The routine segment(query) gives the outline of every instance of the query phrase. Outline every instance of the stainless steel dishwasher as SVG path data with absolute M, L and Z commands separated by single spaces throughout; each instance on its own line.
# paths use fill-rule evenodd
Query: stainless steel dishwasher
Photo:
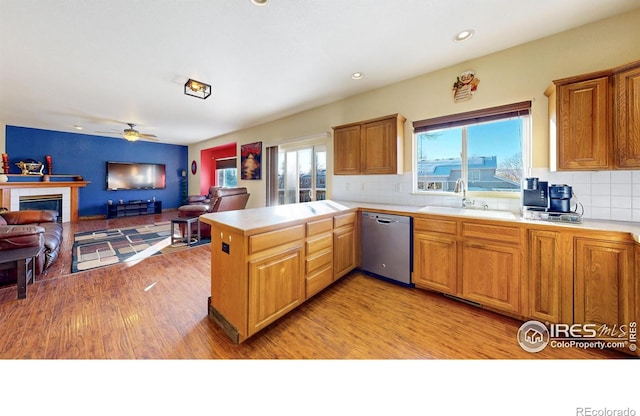
M 373 212 L 362 212 L 361 230 L 362 264 L 362 270 L 403 285 L 412 285 L 411 279 L 412 263 L 412 218 L 408 216 L 391 215 Z

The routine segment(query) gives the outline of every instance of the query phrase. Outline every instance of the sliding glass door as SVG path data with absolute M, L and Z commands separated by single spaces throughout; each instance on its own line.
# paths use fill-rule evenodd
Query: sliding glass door
M 322 145 L 294 148 L 280 149 L 278 155 L 278 190 L 279 204 L 287 204 L 320 200 L 326 199 L 326 146 Z

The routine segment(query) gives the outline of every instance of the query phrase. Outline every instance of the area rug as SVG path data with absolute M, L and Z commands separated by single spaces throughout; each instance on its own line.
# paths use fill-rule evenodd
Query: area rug
M 209 243 L 210 238 L 202 238 L 188 246 L 186 242 L 177 242 L 171 246 L 171 222 L 163 222 L 154 224 L 132 227 L 76 233 L 74 237 L 74 243 L 72 251 L 72 273 L 78 272 L 125 262 L 139 261 L 147 257 L 160 254 L 165 254 Z M 179 226 L 175 225 L 176 237 L 179 232 Z

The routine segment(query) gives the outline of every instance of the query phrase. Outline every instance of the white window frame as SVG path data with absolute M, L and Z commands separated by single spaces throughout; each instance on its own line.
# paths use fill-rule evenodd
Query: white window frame
M 418 134 L 430 130 L 436 130 L 449 127 L 445 123 L 454 123 L 458 126 L 479 124 L 473 120 L 485 118 L 487 122 L 492 116 L 496 120 L 511 118 L 505 115 L 517 109 L 520 114 L 512 116 L 523 118 L 521 143 L 522 157 L 522 172 L 523 178 L 529 174 L 531 167 L 532 120 L 531 107 L 531 100 L 523 102 L 447 116 L 424 120 L 414 122 L 413 145 L 413 165 L 412 169 L 413 175 L 412 181 L 413 193 L 423 195 L 454 195 L 452 191 L 430 190 L 418 189 Z M 465 189 L 469 185 L 466 129 L 462 128 L 461 161 L 461 177 L 465 183 Z M 467 191 L 467 195 L 472 195 L 478 197 L 507 198 L 513 199 L 520 198 L 521 192 L 503 191 L 492 190 L 494 191 Z M 441 126 L 426 129 L 425 126 Z

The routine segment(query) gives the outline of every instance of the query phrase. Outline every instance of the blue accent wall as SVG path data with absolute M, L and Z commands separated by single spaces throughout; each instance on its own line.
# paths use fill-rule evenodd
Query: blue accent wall
M 84 188 L 79 188 L 79 217 L 88 216 L 106 215 L 107 201 L 149 200 L 154 197 L 162 202 L 163 209 L 176 208 L 181 205 L 181 170 L 188 170 L 188 150 L 186 146 L 147 142 L 143 141 L 129 142 L 121 138 L 106 137 L 11 126 L 6 126 L 6 140 L 5 151 L 8 155 L 10 163 L 10 173 L 20 174 L 20 170 L 14 163 L 27 159 L 34 159 L 45 164 L 45 156 L 50 155 L 52 159 L 53 174 L 72 174 L 82 176 L 84 180 L 92 182 Z M 158 190 L 128 190 L 106 191 L 106 161 L 154 163 L 166 164 L 166 189 Z M 10 177 L 10 183 L 22 178 Z

